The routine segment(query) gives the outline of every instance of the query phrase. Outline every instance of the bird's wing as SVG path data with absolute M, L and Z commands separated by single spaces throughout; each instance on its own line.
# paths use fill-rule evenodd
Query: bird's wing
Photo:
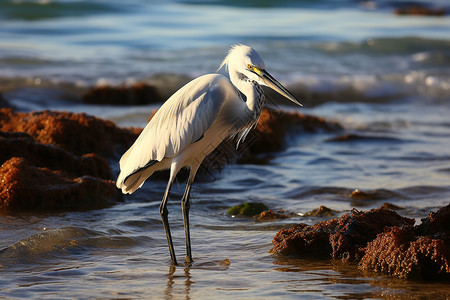
M 213 124 L 230 92 L 233 88 L 228 78 L 222 75 L 216 74 L 208 74 L 200 77 L 188 83 L 174 94 L 164 103 L 146 126 L 131 148 L 124 154 L 120 161 L 121 175 L 130 174 L 146 166 L 152 160 L 160 161 L 165 157 L 171 157 L 175 156 L 189 145 L 202 138 L 205 133 Z

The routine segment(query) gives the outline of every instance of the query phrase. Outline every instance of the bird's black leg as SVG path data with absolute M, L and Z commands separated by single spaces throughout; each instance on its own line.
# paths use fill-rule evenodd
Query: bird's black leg
M 166 236 L 168 243 L 170 253 L 172 262 L 175 266 L 177 263 L 174 249 L 168 220 L 167 202 L 173 180 L 170 178 L 164 196 L 159 209 L 164 228 Z
M 184 225 L 185 232 L 186 248 L 186 261 L 190 264 L 193 260 L 192 261 L 191 245 L 190 238 L 189 217 L 190 204 L 189 201 L 190 189 L 192 184 L 191 180 L 188 180 L 188 181 L 185 192 L 181 201 L 181 205 L 182 209 Z
M 181 201 L 181 205 L 182 209 L 184 225 L 185 232 L 186 248 L 186 261 L 187 263 L 191 263 L 193 261 L 192 257 L 190 237 L 189 218 L 190 203 L 189 200 L 190 194 L 190 190 L 194 180 L 196 172 L 198 167 L 194 167 L 194 168 L 191 167 L 190 175 L 187 184 L 183 197 Z

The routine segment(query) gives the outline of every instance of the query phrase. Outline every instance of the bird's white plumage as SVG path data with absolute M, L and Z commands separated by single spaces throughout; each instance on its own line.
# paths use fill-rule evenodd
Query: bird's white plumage
M 226 137 L 239 134 L 237 145 L 244 139 L 252 126 L 257 124 L 264 100 L 263 92 L 259 84 L 266 85 L 270 82 L 270 86 L 286 96 L 291 100 L 299 104 L 285 89 L 264 70 L 265 66 L 264 62 L 255 50 L 245 45 L 233 46 L 216 74 L 208 74 L 193 80 L 184 86 L 169 98 L 160 108 L 143 130 L 135 142 L 120 160 L 120 172 L 116 185 L 125 193 L 131 193 L 141 186 L 147 177 L 157 170 L 170 168 L 172 162 L 179 156 L 189 149 L 197 141 L 207 134 L 208 130 L 214 130 L 216 135 L 209 135 L 210 143 L 205 143 L 206 150 L 195 148 L 197 159 L 201 161 L 212 150 L 210 146 L 215 145 Z
M 142 168 L 149 162 L 153 160 L 160 161 L 167 157 L 168 158 L 174 157 L 191 144 L 201 138 L 216 120 L 218 115 L 222 108 L 225 101 L 232 91 L 228 79 L 222 75 L 216 74 L 209 74 L 200 77 L 190 82 L 179 90 L 164 103 L 143 130 L 139 137 L 128 151 L 123 156 L 120 161 L 121 173 L 117 181 L 117 185 L 121 188 L 125 185 L 124 181 L 128 175 Z
M 189 199 L 190 189 L 195 177 L 198 167 L 205 157 L 212 151 L 227 137 L 238 135 L 238 145 L 245 137 L 251 128 L 258 122 L 264 101 L 264 94 L 260 85 L 267 85 L 295 103 L 301 105 L 288 91 L 265 70 L 265 63 L 254 49 L 244 45 L 238 45 L 231 48 L 216 74 L 205 75 L 191 81 L 169 98 L 160 108 L 143 130 L 133 145 L 125 153 L 120 160 L 120 172 L 116 184 L 125 193 L 132 193 L 142 185 L 148 177 L 158 170 L 170 169 L 170 178 L 160 208 L 160 212 L 169 246 L 172 262 L 177 264 L 168 221 L 167 201 L 174 178 L 182 167 L 190 167 L 190 173 L 186 189 L 181 202 L 185 229 L 187 260 L 192 262 L 189 228 Z

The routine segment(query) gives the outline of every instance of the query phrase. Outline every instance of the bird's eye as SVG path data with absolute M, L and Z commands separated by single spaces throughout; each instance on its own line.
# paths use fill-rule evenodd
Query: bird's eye
M 252 70 L 254 67 L 250 64 L 247 65 L 248 69 Z

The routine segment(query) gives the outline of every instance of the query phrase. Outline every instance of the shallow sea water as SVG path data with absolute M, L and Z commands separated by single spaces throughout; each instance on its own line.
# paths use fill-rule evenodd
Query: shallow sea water
M 448 38 L 450 18 L 400 17 L 392 15 L 392 9 L 403 1 L 380 1 L 374 10 L 350 1 L 250 1 L 162 1 L 150 4 L 136 0 L 127 4 L 117 1 L 0 1 L 0 92 L 19 111 L 51 109 L 84 112 L 111 120 L 120 126 L 144 126 L 149 114 L 158 104 L 136 107 L 99 106 L 82 104 L 79 97 L 91 85 L 132 83 L 142 81 L 156 84 L 162 90 L 172 90 L 179 87 L 162 82 L 168 74 L 177 80 L 215 71 L 231 43 L 241 42 L 253 45 L 265 60 L 271 73 L 301 98 L 305 107 L 277 106 L 286 111 L 294 109 L 342 124 L 340 131 L 310 133 L 294 130 L 287 137 L 285 150 L 269 154 L 268 164 L 231 164 L 208 180 L 196 182 L 191 193 L 191 230 L 194 264 L 184 267 L 184 233 L 179 202 L 185 185 L 179 180 L 173 187 L 168 210 L 179 266 L 172 267 L 158 208 L 167 183 L 151 178 L 139 191 L 111 207 L 92 211 L 49 213 L 19 213 L 0 216 L 0 298 L 71 299 L 142 299 L 268 299 L 320 299 L 324 298 L 351 299 L 381 298 L 386 299 L 449 299 L 450 283 L 409 281 L 360 272 L 355 264 L 345 264 L 340 261 L 274 257 L 269 252 L 272 238 L 281 227 L 296 223 L 314 224 L 326 219 L 301 215 L 322 205 L 338 211 L 337 217 L 355 208 L 366 211 L 387 202 L 400 206 L 399 214 L 419 220 L 450 202 L 450 42 Z M 282 209 L 298 216 L 271 222 L 256 222 L 250 218 L 235 218 L 225 215 L 230 206 L 250 201 L 262 202 L 274 211 Z M 349 196 L 356 188 L 371 195 L 371 199 L 359 200 Z M 422 1 L 431 7 L 448 6 L 447 1 Z M 118 173 L 118 161 L 110 161 L 113 172 Z
M 401 206 L 400 214 L 420 220 L 433 210 L 448 203 L 450 188 L 446 185 L 450 176 L 447 121 L 434 114 L 432 120 L 424 119 L 415 122 L 417 116 L 403 107 L 406 116 L 392 121 L 386 115 L 381 126 L 387 128 L 383 134 L 372 128 L 381 121 L 362 117 L 359 113 L 347 114 L 343 123 L 348 124 L 343 132 L 306 134 L 293 138 L 286 150 L 275 154 L 269 165 L 230 165 L 216 175 L 216 180 L 196 183 L 192 189 L 191 228 L 194 262 L 192 266 L 171 266 L 165 237 L 159 217 L 158 207 L 167 182 L 151 179 L 136 193 L 113 207 L 96 211 L 49 214 L 22 214 L 1 217 L 0 272 L 0 295 L 9 298 L 153 298 L 157 299 L 266 298 L 338 298 L 342 299 L 371 298 L 417 299 L 434 297 L 444 299 L 450 294 L 450 284 L 443 282 L 415 282 L 361 273 L 355 264 L 345 264 L 339 261 L 283 258 L 270 255 L 271 241 L 277 230 L 285 225 L 302 222 L 313 224 L 325 219 L 317 217 L 303 217 L 299 215 L 323 205 L 347 214 L 354 207 L 365 210 L 378 207 L 386 201 Z M 298 217 L 272 222 L 256 222 L 249 218 L 233 218 L 226 215 L 227 208 L 248 201 L 264 202 L 270 209 L 298 213 Z M 185 254 L 183 225 L 179 203 L 184 187 L 183 181 L 174 186 L 169 206 L 169 215 L 178 261 L 183 264 Z M 359 201 L 348 197 L 355 188 L 377 195 L 372 199 Z M 355 134 L 355 138 L 349 141 L 331 143 L 330 139 L 345 133 Z M 326 113 L 324 105 L 313 111 Z

